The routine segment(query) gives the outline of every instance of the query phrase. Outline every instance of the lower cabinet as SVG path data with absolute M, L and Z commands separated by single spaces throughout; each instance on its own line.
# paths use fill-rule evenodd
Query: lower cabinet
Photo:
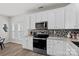
M 64 56 L 66 54 L 64 53 L 66 48 L 65 46 L 65 43 L 62 41 L 58 40 L 48 39 L 47 42 L 47 53 L 48 55 L 59 56 Z
M 48 41 L 47 39 L 47 54 L 50 55 L 54 55 L 53 52 L 54 52 L 53 49 L 54 45 L 53 40 L 49 39 Z
M 26 49 L 33 50 L 33 37 L 28 37 L 28 48 Z
M 24 39 L 26 40 L 22 40 L 22 47 L 25 49 L 29 48 L 28 47 L 28 39 Z
M 27 37 L 27 39 L 25 40 L 21 40 L 23 41 L 22 44 L 22 45 L 24 49 L 33 50 L 33 38 L 31 37 Z
M 55 40 L 54 43 L 54 55 L 60 56 L 64 56 L 66 54 L 64 53 L 66 48 L 65 46 L 65 43 L 64 42 L 59 40 Z

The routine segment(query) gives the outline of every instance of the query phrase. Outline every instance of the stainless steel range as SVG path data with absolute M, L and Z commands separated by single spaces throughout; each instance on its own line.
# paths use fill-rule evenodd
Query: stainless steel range
M 43 54 L 47 54 L 47 37 L 50 35 L 43 33 L 36 33 L 33 38 L 33 51 L 37 53 Z

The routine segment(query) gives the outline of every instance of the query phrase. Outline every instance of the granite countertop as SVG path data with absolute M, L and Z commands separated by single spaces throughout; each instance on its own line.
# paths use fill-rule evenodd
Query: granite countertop
M 75 49 L 75 50 L 78 54 L 79 56 L 79 47 L 78 47 L 71 41 L 74 41 L 79 42 L 79 40 L 78 39 L 74 39 L 62 37 L 48 37 L 48 39 L 57 40 L 63 41 L 67 43 L 74 49 Z

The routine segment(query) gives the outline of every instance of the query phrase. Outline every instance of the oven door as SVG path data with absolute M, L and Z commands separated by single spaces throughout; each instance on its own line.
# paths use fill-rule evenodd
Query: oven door
M 46 39 L 44 38 L 45 39 L 39 38 L 40 39 L 35 38 L 34 40 L 33 38 L 33 47 L 36 48 L 46 50 Z

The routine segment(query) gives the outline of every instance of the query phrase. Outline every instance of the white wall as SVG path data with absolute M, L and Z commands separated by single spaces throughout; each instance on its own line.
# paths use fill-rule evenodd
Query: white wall
M 3 16 L 0 16 L 0 36 L 4 38 L 5 38 L 5 40 L 6 44 L 9 40 L 9 36 L 7 31 L 6 33 L 3 29 L 3 24 L 7 24 L 7 25 L 9 29 L 8 22 L 8 18 Z

